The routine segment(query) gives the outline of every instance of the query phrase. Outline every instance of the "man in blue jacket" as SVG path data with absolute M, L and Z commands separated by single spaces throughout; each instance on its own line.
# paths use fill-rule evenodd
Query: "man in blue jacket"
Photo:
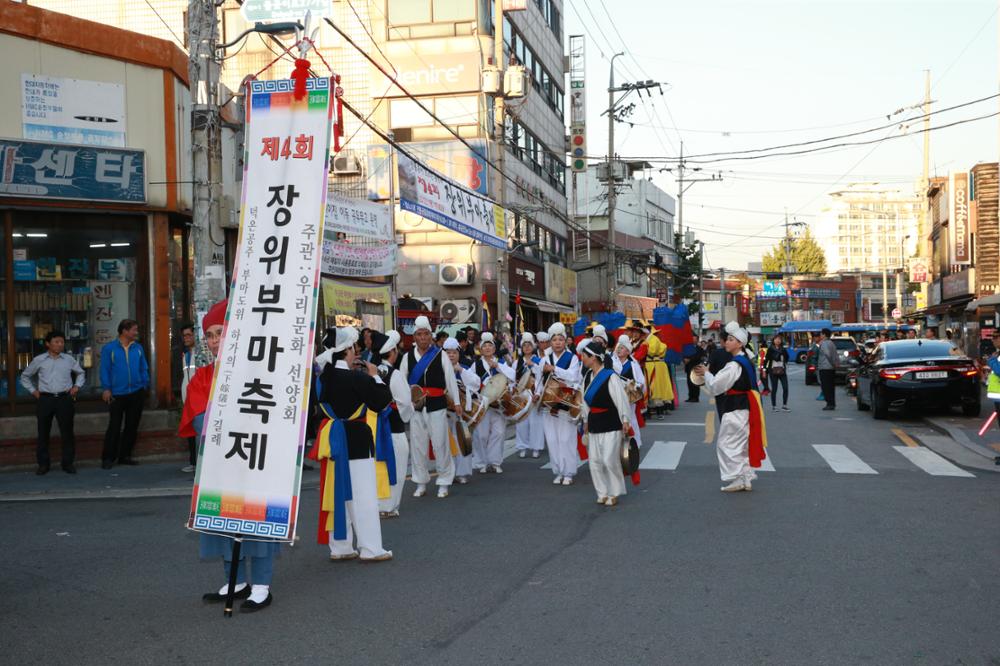
M 102 398 L 109 406 L 110 417 L 102 454 L 102 469 L 110 469 L 114 464 L 135 465 L 132 456 L 149 381 L 149 367 L 142 346 L 136 342 L 139 332 L 138 322 L 126 318 L 119 323 L 117 339 L 103 346 L 100 361 L 100 378 L 103 391 Z M 124 419 L 124 432 L 121 426 Z

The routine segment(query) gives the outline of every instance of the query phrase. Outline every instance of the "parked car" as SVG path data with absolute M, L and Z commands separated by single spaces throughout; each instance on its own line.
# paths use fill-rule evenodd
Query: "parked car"
M 846 378 L 850 370 L 857 368 L 860 362 L 861 353 L 857 344 L 853 338 L 845 336 L 835 336 L 830 339 L 835 343 L 840 363 L 835 371 L 835 383 L 846 383 Z M 806 359 L 805 382 L 808 385 L 818 384 L 818 378 L 816 364 L 818 351 L 815 346 L 809 349 Z
M 977 369 L 971 359 L 963 355 L 956 355 L 950 342 L 943 340 L 913 340 L 884 341 L 857 371 L 857 406 L 860 411 L 871 410 L 875 419 L 886 419 L 889 408 L 926 408 L 960 406 L 965 416 L 979 416 L 981 408 L 981 387 Z

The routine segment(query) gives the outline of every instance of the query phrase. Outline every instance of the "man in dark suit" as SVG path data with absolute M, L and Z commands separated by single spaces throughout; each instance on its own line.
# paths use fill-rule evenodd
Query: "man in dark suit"
M 697 335 L 693 335 L 693 339 L 695 347 L 693 352 L 684 359 L 684 367 L 687 380 L 688 396 L 686 402 L 693 403 L 699 402 L 700 392 L 700 388 L 691 381 L 690 374 L 694 367 L 702 363 L 706 356 L 705 351 L 701 345 Z

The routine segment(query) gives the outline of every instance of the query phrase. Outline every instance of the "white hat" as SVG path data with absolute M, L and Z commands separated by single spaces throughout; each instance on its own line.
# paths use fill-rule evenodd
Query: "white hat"
M 742 345 L 746 345 L 749 338 L 747 331 L 739 326 L 737 322 L 731 321 L 726 325 L 725 330 L 727 334 L 739 340 Z
M 492 333 L 488 332 L 484 332 L 480 337 L 480 345 L 488 343 L 495 345 L 495 339 Z
M 453 337 L 448 337 L 443 344 L 443 348 L 445 351 L 454 350 L 459 350 L 460 346 L 458 340 Z
M 602 338 L 607 344 L 608 340 L 606 329 L 603 325 L 598 324 L 593 327 L 592 332 L 592 338 Z
M 564 325 L 560 322 L 556 322 L 549 327 L 548 332 L 549 337 L 561 336 L 566 337 L 566 329 Z
M 528 344 L 535 345 L 535 340 L 530 332 L 526 332 L 522 334 L 520 343 L 521 345 Z
M 357 343 L 359 337 L 359 333 L 357 329 L 353 327 L 340 327 L 336 329 L 336 340 L 332 350 L 335 353 L 343 351 Z
M 386 355 L 396 348 L 400 341 L 401 337 L 397 330 L 390 330 L 386 335 L 388 339 L 379 350 L 379 355 Z
M 626 348 L 630 353 L 632 349 L 632 344 L 630 339 L 628 335 L 623 334 L 618 338 L 617 342 L 616 347 L 622 347 Z
M 414 324 L 414 332 L 422 329 L 431 332 L 433 331 L 428 318 L 422 315 L 416 318 Z
M 582 338 L 576 348 L 578 352 L 582 352 L 593 339 L 593 338 Z
M 602 358 L 606 352 L 606 348 L 603 342 L 596 338 L 590 340 L 587 344 L 582 346 L 582 352 L 597 358 Z
M 538 343 L 544 342 L 548 342 L 550 340 L 550 336 L 546 331 L 541 331 L 536 334 L 536 339 Z

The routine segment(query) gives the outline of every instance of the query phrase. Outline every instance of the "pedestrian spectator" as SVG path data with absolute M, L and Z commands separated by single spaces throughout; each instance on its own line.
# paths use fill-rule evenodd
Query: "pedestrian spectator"
M 69 474 L 76 474 L 75 462 L 74 420 L 76 395 L 85 383 L 85 372 L 74 357 L 64 352 L 65 336 L 61 331 L 50 331 L 45 337 L 46 353 L 35 357 L 21 375 L 21 385 L 37 399 L 36 411 L 38 434 L 36 453 L 37 468 L 36 475 L 44 475 L 50 470 L 49 439 L 53 416 L 58 423 L 62 446 L 62 469 Z
M 993 401 L 994 405 L 994 409 L 997 416 L 998 426 L 1000 426 L 1000 331 L 994 331 L 991 336 L 992 342 L 992 352 L 986 360 L 991 372 L 988 378 L 987 385 L 987 397 Z
M 765 376 L 770 378 L 772 410 L 777 412 L 777 392 L 779 383 L 782 389 L 782 410 L 786 412 L 790 411 L 787 405 L 788 393 L 788 384 L 787 369 L 789 362 L 789 355 L 787 349 L 783 345 L 783 339 L 781 335 L 775 335 L 765 354 L 764 363 Z
M 807 365 L 811 365 L 815 368 L 818 361 L 819 347 L 821 340 L 821 334 L 817 333 L 813 333 L 811 336 L 811 344 L 807 353 L 807 357 L 806 361 Z M 820 393 L 816 396 L 816 401 L 826 401 L 821 387 Z M 879 338 L 877 332 L 874 339 L 876 346 L 879 342 Z M 817 382 L 819 376 L 817 372 L 816 376 Z
M 917 337 L 917 331 L 912 328 L 906 331 L 906 339 L 916 339 Z
M 937 330 L 931 327 L 925 328 L 925 339 L 932 340 L 937 339 Z
M 470 326 L 466 328 L 467 339 L 469 343 L 469 347 L 474 357 L 478 355 L 477 348 L 478 350 L 479 331 Z
M 756 368 L 757 368 L 761 386 L 761 396 L 766 396 L 771 393 L 766 372 L 764 367 L 767 353 L 769 346 L 764 342 L 762 337 L 760 348 L 756 358 Z
M 180 370 L 181 376 L 180 383 L 181 405 L 186 400 L 187 388 L 198 367 L 202 365 L 197 349 L 197 340 L 193 325 L 185 323 L 181 328 L 182 347 L 179 353 L 176 365 Z M 180 470 L 186 473 L 194 473 L 197 460 L 197 437 L 187 437 L 189 464 Z
M 826 403 L 823 410 L 827 411 L 836 409 L 835 383 L 835 370 L 839 363 L 839 359 L 835 343 L 830 339 L 832 334 L 829 328 L 823 328 L 821 334 L 821 341 L 819 346 L 817 362 L 817 371 Z
M 102 456 L 102 469 L 110 469 L 114 464 L 137 465 L 132 456 L 149 382 L 149 367 L 141 345 L 136 342 L 139 335 L 139 324 L 131 319 L 124 319 L 117 325 L 118 338 L 103 346 L 100 358 L 100 378 L 103 391 L 102 398 L 109 406 L 109 423 L 105 438 Z
M 442 348 L 446 339 L 448 339 L 449 335 L 446 331 L 439 331 L 435 336 L 434 341 L 437 347 Z
M 360 335 L 361 345 L 361 350 L 360 357 L 362 361 L 366 363 L 370 362 L 374 355 L 374 352 L 372 348 L 372 330 L 369 328 L 363 328 Z
M 475 356 L 473 352 L 472 345 L 470 344 L 465 330 L 461 330 L 456 333 L 456 340 L 459 345 L 458 353 L 459 357 L 459 363 L 464 367 L 469 367 L 475 362 Z
M 700 387 L 692 382 L 690 375 L 695 366 L 699 365 L 706 359 L 706 352 L 702 345 L 699 344 L 698 336 L 694 334 L 693 339 L 695 344 L 694 351 L 684 359 L 684 371 L 687 379 L 688 397 L 686 402 L 691 403 L 695 403 L 699 402 L 700 394 Z

